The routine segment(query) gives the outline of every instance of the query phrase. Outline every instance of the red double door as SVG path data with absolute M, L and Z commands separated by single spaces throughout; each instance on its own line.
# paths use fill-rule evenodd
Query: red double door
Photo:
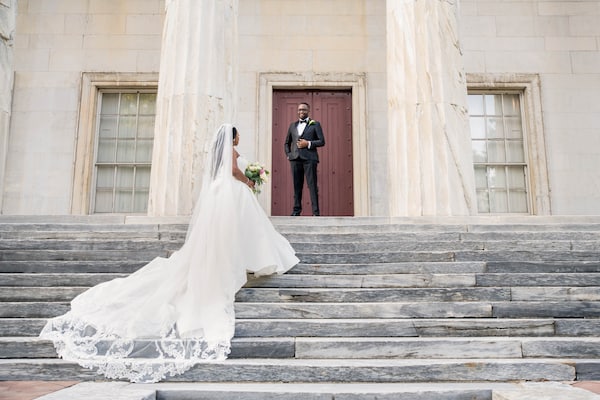
M 272 153 L 272 194 L 271 215 L 282 216 L 290 215 L 293 207 L 293 184 L 290 166 L 284 151 L 284 144 L 289 124 L 298 119 L 297 106 L 301 101 L 310 104 L 310 118 L 318 121 L 322 124 L 326 145 L 318 149 L 319 155 L 318 176 L 319 200 L 321 216 L 354 216 L 352 133 L 352 105 L 351 90 L 273 90 Z M 302 215 L 312 215 L 309 192 L 305 182 L 302 200 Z

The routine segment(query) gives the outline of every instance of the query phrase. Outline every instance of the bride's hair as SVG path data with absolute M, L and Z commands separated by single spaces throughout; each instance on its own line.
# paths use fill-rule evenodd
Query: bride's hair
M 237 134 L 237 129 L 230 124 L 223 124 L 218 130 L 212 145 L 209 164 L 211 180 L 214 180 L 220 174 L 224 161 L 226 161 L 230 169 L 231 161 L 231 155 L 232 143 Z M 231 129 L 231 134 L 228 133 Z M 226 138 L 229 135 L 230 139 Z

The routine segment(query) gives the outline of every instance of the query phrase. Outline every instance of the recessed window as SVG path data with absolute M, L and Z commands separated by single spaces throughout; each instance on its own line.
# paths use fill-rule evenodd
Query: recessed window
M 522 115 L 521 93 L 484 93 L 470 92 L 468 96 L 472 148 L 474 164 L 478 209 L 478 213 L 530 213 L 528 186 L 528 171 Z
M 107 91 L 99 91 L 94 170 L 94 188 L 92 209 L 94 213 L 147 213 L 156 108 L 156 92 L 130 91 Z

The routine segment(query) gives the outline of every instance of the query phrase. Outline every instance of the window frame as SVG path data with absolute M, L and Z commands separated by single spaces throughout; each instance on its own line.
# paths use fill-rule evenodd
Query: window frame
M 473 161 L 474 167 L 502 167 L 506 172 L 509 167 L 522 167 L 525 175 L 524 179 L 525 183 L 526 203 L 526 207 L 527 211 L 487 212 L 482 212 L 478 210 L 478 213 L 484 215 L 502 215 L 511 214 L 526 215 L 531 214 L 532 207 L 530 173 L 528 151 L 527 134 L 524 121 L 524 102 L 522 90 L 485 90 L 473 89 L 468 91 L 468 95 L 480 95 L 484 96 L 489 95 L 495 96 L 502 95 L 517 95 L 519 98 L 519 116 L 521 124 L 522 136 L 521 140 L 523 153 L 523 162 L 509 162 L 507 159 L 503 162 L 483 162 Z M 511 192 L 519 192 L 515 189 L 511 190 L 508 186 L 508 174 L 509 173 L 505 173 L 506 183 L 504 187 L 506 193 L 507 207 L 510 207 L 510 202 Z M 497 142 L 498 138 L 492 139 L 487 137 L 484 139 L 474 139 L 471 133 L 471 141 L 484 142 L 488 146 L 490 142 Z M 512 142 L 511 138 L 507 138 L 504 132 L 502 139 L 506 151 L 507 143 Z M 490 187 L 488 179 L 487 193 L 491 194 L 495 188 Z M 502 116 L 503 122 L 507 117 L 503 106 Z M 492 199 L 488 197 L 489 206 L 491 207 Z M 480 116 L 483 117 L 489 116 L 487 113 Z M 469 112 L 469 118 L 474 116 Z
M 467 87 L 468 93 L 488 93 L 492 94 L 507 93 L 521 93 L 521 116 L 523 132 L 523 144 L 526 160 L 526 183 L 528 187 L 528 201 L 529 209 L 528 213 L 481 213 L 481 215 L 551 215 L 551 206 L 543 122 L 541 106 L 540 80 L 538 74 L 483 74 L 467 73 Z
M 93 195 L 95 191 L 95 169 L 97 122 L 100 92 L 105 90 L 126 91 L 137 91 L 158 92 L 158 73 L 82 73 L 79 121 L 75 146 L 75 156 L 72 182 L 71 213 L 78 215 L 98 215 L 131 214 L 140 215 L 140 213 L 93 213 Z
M 94 156 L 92 176 L 92 181 L 90 197 L 90 214 L 143 214 L 145 211 L 114 211 L 116 198 L 118 189 L 117 184 L 117 169 L 129 167 L 133 169 L 133 182 L 131 202 L 132 207 L 135 204 L 136 180 L 138 169 L 140 167 L 151 169 L 152 163 L 151 158 L 148 162 L 126 161 L 117 161 L 117 153 L 115 153 L 115 162 L 106 162 L 98 161 L 98 155 L 101 137 L 100 133 L 101 123 L 98 118 L 102 116 L 101 106 L 103 96 L 107 94 L 115 94 L 119 95 L 119 105 L 124 94 L 137 94 L 136 127 L 139 122 L 141 114 L 139 108 L 141 94 L 156 94 L 156 90 L 146 88 L 142 89 L 138 88 L 134 89 L 123 88 L 117 89 L 98 89 L 98 106 L 96 110 L 96 124 L 94 136 Z M 113 203 L 113 211 L 97 211 L 96 201 L 98 190 L 98 169 L 102 167 L 112 167 L 114 176 L 112 191 Z M 137 135 L 132 139 L 137 146 L 139 137 Z M 115 152 L 117 152 L 118 145 L 115 145 Z M 154 117 L 157 117 L 155 112 Z

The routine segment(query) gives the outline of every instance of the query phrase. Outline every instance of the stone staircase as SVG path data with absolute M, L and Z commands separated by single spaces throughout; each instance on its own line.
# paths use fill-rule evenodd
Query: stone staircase
M 363 398 L 482 400 L 491 398 L 490 385 L 516 381 L 569 382 L 600 379 L 600 219 L 528 217 L 502 220 L 478 218 L 446 220 L 366 218 L 273 218 L 274 223 L 295 248 L 302 263 L 283 276 L 252 278 L 236 297 L 236 332 L 229 360 L 201 365 L 169 381 L 250 384 L 273 382 L 301 385 L 372 385 L 375 394 L 377 385 L 401 385 L 394 391 Z M 164 256 L 182 244 L 187 226 L 181 220 L 158 223 L 145 218 L 124 220 L 65 217 L 54 220 L 16 218 L 0 218 L 0 380 L 102 380 L 96 373 L 56 358 L 52 343 L 36 339 L 47 318 L 66 312 L 70 299 L 92 285 L 130 273 L 157 255 Z M 438 397 L 426 397 L 406 388 L 426 384 Z M 184 390 L 168 389 L 161 399 L 185 399 Z M 280 398 L 306 399 L 334 397 L 295 396 L 279 387 Z M 228 399 L 222 392 L 214 398 Z

